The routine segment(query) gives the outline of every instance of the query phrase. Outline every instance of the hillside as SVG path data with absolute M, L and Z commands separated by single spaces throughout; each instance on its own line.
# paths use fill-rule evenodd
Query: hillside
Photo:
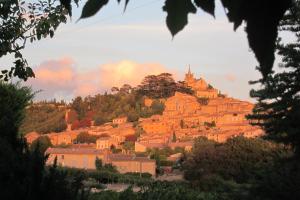
M 65 110 L 66 110 L 64 105 L 58 105 L 51 103 L 47 102 L 49 103 L 43 102 L 45 103 L 34 104 L 30 106 L 26 109 L 26 113 L 25 118 L 20 128 L 21 132 L 24 134 L 34 131 L 35 131 L 39 133 L 44 134 L 52 132 L 60 132 L 66 129 L 67 127 L 65 120 Z
M 249 102 L 243 101 L 222 95 L 221 92 L 208 83 L 202 78 L 196 79 L 189 69 L 183 82 L 175 82 L 171 74 L 165 73 L 156 76 L 152 75 L 146 76 L 140 85 L 135 87 L 125 84 L 120 88 L 116 87 L 112 87 L 110 94 L 106 93 L 83 98 L 79 96 L 74 99 L 69 105 L 65 105 L 63 109 L 57 106 L 50 106 L 46 103 L 41 103 L 27 109 L 26 118 L 21 129 L 26 133 L 33 131 L 41 133 L 59 132 L 65 130 L 68 124 L 68 130 L 82 130 L 96 134 L 105 133 L 118 135 L 114 130 L 114 123 L 119 123 L 113 119 L 125 119 L 122 123 L 129 123 L 132 129 L 137 126 L 140 130 L 138 141 L 142 143 L 165 143 L 172 140 L 175 134 L 178 141 L 192 141 L 194 137 L 204 136 L 222 143 L 232 136 L 241 135 L 248 137 L 255 137 L 263 134 L 260 128 L 251 126 L 246 116 L 252 112 L 253 105 Z M 113 127 L 108 129 L 104 127 L 109 124 Z M 124 130 L 120 127 L 121 132 Z

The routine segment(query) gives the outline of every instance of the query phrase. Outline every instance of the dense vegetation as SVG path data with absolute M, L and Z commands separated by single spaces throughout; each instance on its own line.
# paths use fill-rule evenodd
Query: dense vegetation
M 115 118 L 120 117 L 127 117 L 127 122 L 136 122 L 140 118 L 146 118 L 156 114 L 162 114 L 164 110 L 164 99 L 173 95 L 176 91 L 193 94 L 191 88 L 187 87 L 181 82 L 176 83 L 172 77 L 172 75 L 167 73 L 163 73 L 158 75 L 153 75 L 145 77 L 143 81 L 139 86 L 135 87 L 125 84 L 121 87 L 112 87 L 112 92 L 110 93 L 98 94 L 94 96 L 90 96 L 83 98 L 79 96 L 72 100 L 72 101 L 68 106 L 63 102 L 59 103 L 55 101 L 46 102 L 46 101 L 33 104 L 26 109 L 26 116 L 21 127 L 21 132 L 26 134 L 27 133 L 33 131 L 43 134 L 53 132 L 60 132 L 66 129 L 67 125 L 66 123 L 70 123 L 73 130 L 91 126 L 93 120 L 95 125 L 101 125 L 111 121 Z M 153 99 L 151 106 L 145 106 L 144 101 L 146 97 Z M 65 121 L 65 114 L 68 108 L 71 108 L 68 121 Z
M 121 87 L 111 87 L 112 94 L 98 94 L 94 96 L 89 96 L 84 98 L 80 97 L 77 97 L 71 102 L 70 107 L 77 113 L 79 121 L 73 120 L 73 123 L 78 123 L 95 119 L 95 125 L 101 125 L 107 122 L 111 122 L 115 118 L 125 116 L 129 122 L 134 122 L 141 118 L 145 118 L 157 114 L 162 114 L 164 108 L 163 99 L 174 95 L 176 91 L 193 94 L 191 88 L 187 87 L 181 82 L 176 83 L 170 73 L 163 73 L 158 75 L 147 75 L 139 86 L 135 87 L 125 84 Z M 144 98 L 146 97 L 154 99 L 150 107 L 144 106 Z
M 39 133 L 44 134 L 52 132 L 60 132 L 66 129 L 67 126 L 65 120 L 65 110 L 64 108 L 60 108 L 56 104 L 48 102 L 44 102 L 46 103 L 40 103 L 37 105 L 29 105 L 27 109 L 26 108 L 26 113 L 25 118 L 20 129 L 22 133 L 26 134 L 30 132 L 35 131 Z
M 66 174 L 56 170 L 56 164 L 47 169 L 45 165 L 47 158 L 41 151 L 37 143 L 36 148 L 29 151 L 27 144 L 23 138 L 19 133 L 19 128 L 24 117 L 25 113 L 25 107 L 29 105 L 29 102 L 33 96 L 29 88 L 25 87 L 20 87 L 20 85 L 7 84 L 0 82 L 0 103 L 1 107 L 0 118 L 0 128 L 1 132 L 0 137 L 0 186 L 1 190 L 0 195 L 0 199 L 6 199 L 13 200 L 17 199 L 32 200 L 38 200 L 42 199 L 49 200 L 59 199 L 72 200 L 82 197 L 83 200 L 86 196 L 81 184 L 82 178 L 77 174 L 75 174 L 72 179 L 66 179 Z
M 254 109 L 254 114 L 249 118 L 254 119 L 254 124 L 260 125 L 267 133 L 267 138 L 278 142 L 282 142 L 293 146 L 296 152 L 300 155 L 300 122 L 299 124 L 300 115 L 300 54 L 299 50 L 300 46 L 300 1 L 297 0 L 281 22 L 280 29 L 284 34 L 290 34 L 292 39 L 288 42 L 282 39 L 280 39 L 277 45 L 278 53 L 281 57 L 280 71 L 271 73 L 265 80 L 260 80 L 252 82 L 254 84 L 260 84 L 263 86 L 258 90 L 252 90 L 250 94 L 251 96 L 256 98 L 258 101 Z

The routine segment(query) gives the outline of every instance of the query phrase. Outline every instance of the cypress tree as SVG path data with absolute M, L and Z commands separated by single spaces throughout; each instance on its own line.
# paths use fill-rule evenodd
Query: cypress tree
M 252 84 L 260 84 L 260 89 L 250 91 L 250 96 L 256 98 L 259 102 L 254 106 L 253 114 L 249 116 L 253 124 L 261 126 L 266 132 L 266 138 L 267 138 L 293 146 L 297 155 L 300 155 L 300 43 L 300 0 L 295 0 L 293 6 L 286 14 L 279 27 L 281 33 L 292 35 L 294 40 L 290 42 L 283 42 L 283 38 L 279 38 L 277 45 L 277 52 L 281 59 L 280 69 L 279 72 L 273 72 L 265 79 L 261 79 L 257 81 L 249 82 Z

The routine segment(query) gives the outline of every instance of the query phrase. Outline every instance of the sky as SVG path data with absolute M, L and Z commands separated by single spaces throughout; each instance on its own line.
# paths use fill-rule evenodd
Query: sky
M 136 86 L 147 75 L 168 72 L 173 74 L 176 80 L 183 80 L 189 64 L 196 78 L 203 78 L 220 91 L 230 96 L 244 100 L 255 101 L 249 97 L 249 92 L 252 87 L 247 81 L 259 79 L 261 75 L 255 68 L 257 64 L 254 54 L 250 51 L 243 25 L 234 33 L 233 25 L 229 23 L 222 7 L 218 3 L 215 18 L 200 10 L 195 14 L 189 14 L 189 24 L 173 38 L 167 28 L 165 23 L 166 13 L 161 10 L 165 0 L 130 0 L 127 9 L 123 14 L 123 5 L 118 5 L 116 1 L 112 1 L 93 17 L 77 21 L 82 9 L 82 5 L 78 8 L 74 7 L 72 17 L 67 24 L 62 24 L 55 33 L 54 38 L 47 38 L 37 42 L 27 44 L 26 48 L 23 52 L 36 75 L 36 79 L 31 79 L 24 84 L 32 87 L 33 91 L 39 91 L 34 100 L 53 99 L 69 101 L 78 95 L 85 96 L 108 91 L 114 86 L 120 86 L 126 83 Z M 1 66 L 11 66 L 11 58 L 1 58 Z

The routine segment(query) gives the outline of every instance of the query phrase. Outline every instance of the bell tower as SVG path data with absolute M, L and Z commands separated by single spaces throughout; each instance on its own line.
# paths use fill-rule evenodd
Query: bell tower
M 195 79 L 193 73 L 191 73 L 190 66 L 189 64 L 188 73 L 185 74 L 185 83 L 190 86 L 191 85 L 195 82 Z

